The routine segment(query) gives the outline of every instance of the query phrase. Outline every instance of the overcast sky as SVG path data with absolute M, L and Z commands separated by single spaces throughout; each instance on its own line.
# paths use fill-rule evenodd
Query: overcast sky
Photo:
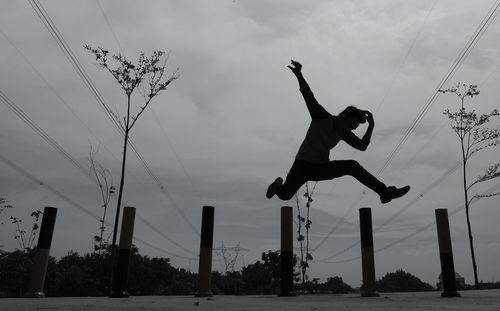
M 294 204 L 264 197 L 266 188 L 276 177 L 285 175 L 306 132 L 310 119 L 293 75 L 286 66 L 291 58 L 302 62 L 304 74 L 320 103 L 334 115 L 350 104 L 373 112 L 376 124 L 371 144 L 365 152 L 355 151 L 342 142 L 331 152 L 331 159 L 356 159 L 370 171 L 376 174 L 404 134 L 493 4 L 494 0 L 468 1 L 435 0 L 387 1 L 217 0 L 213 1 L 74 1 L 48 0 L 41 3 L 108 104 L 123 113 L 126 97 L 110 74 L 99 68 L 92 56 L 84 50 L 83 45 L 100 46 L 135 60 L 140 51 L 169 50 L 168 72 L 180 67 L 181 75 L 151 105 L 134 127 L 131 139 L 173 200 L 168 200 L 134 154 L 128 155 L 124 204 L 137 207 L 137 214 L 177 243 L 197 254 L 202 205 L 215 205 L 214 245 L 240 246 L 249 250 L 236 263 L 236 268 L 257 261 L 263 251 L 279 249 L 280 206 Z M 433 223 L 435 208 L 448 208 L 451 213 L 463 204 L 460 169 L 446 177 L 431 190 L 426 189 L 459 161 L 459 142 L 441 111 L 458 106 L 457 97 L 441 94 L 380 178 L 388 185 L 412 185 L 408 196 L 382 206 L 376 196 L 349 177 L 319 183 L 312 198 L 310 244 L 314 248 L 335 228 L 334 232 L 312 254 L 318 261 L 344 250 L 359 240 L 358 207 L 372 207 L 374 229 L 384 224 L 374 235 L 375 249 L 382 248 Z M 87 168 L 90 146 L 101 146 L 96 160 L 112 171 L 116 187 L 119 182 L 122 139 L 27 1 L 1 0 L 0 5 L 0 90 L 75 159 Z M 43 140 L 2 102 L 0 106 L 0 154 L 82 207 L 98 215 L 102 213 L 97 186 Z M 60 257 L 72 249 L 83 254 L 92 250 L 92 237 L 98 232 L 99 222 L 2 161 L 0 165 L 0 190 L 16 208 L 0 215 L 5 224 L 0 226 L 0 243 L 6 251 L 15 249 L 14 228 L 7 220 L 12 214 L 28 222 L 30 212 L 50 205 L 59 208 L 51 254 Z M 470 103 L 483 113 L 499 107 L 500 21 L 495 20 L 451 81 L 478 84 L 482 93 Z M 434 285 L 440 272 L 436 227 L 431 227 L 375 254 L 377 278 L 401 268 Z M 498 198 L 480 200 L 470 209 L 480 280 L 499 281 L 500 235 Z M 338 263 L 311 262 L 310 276 L 323 279 L 337 274 L 354 287 L 361 284 L 361 264 L 359 244 L 332 259 Z M 137 219 L 135 235 L 163 250 L 194 260 L 174 257 L 136 241 L 142 254 L 170 257 L 174 265 L 197 271 L 196 257 L 178 247 Z M 473 284 L 471 261 L 464 211 L 450 217 L 456 270 Z M 472 179 L 498 159 L 498 149 L 477 156 L 469 164 Z M 107 220 L 115 218 L 116 198 L 111 203 Z M 497 180 L 474 189 L 479 193 L 497 184 Z M 215 261 L 214 268 L 223 271 L 222 261 Z M 180 208 L 197 230 L 182 218 Z M 362 136 L 366 128 L 362 126 L 355 132 Z

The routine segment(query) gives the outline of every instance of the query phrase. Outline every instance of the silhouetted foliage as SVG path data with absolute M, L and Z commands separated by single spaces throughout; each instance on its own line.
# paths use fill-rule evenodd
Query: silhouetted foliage
M 16 251 L 3 255 L 0 267 L 0 292 L 1 292 L 10 297 L 21 297 L 27 291 L 29 279 L 29 274 L 32 262 L 32 251 L 26 251 L 16 250 Z
M 43 213 L 39 210 L 35 210 L 30 215 L 32 223 L 28 223 L 29 229 L 26 229 L 22 217 L 10 216 L 9 219 L 14 228 L 14 239 L 19 244 L 15 251 L 1 254 L 0 261 L 0 292 L 4 295 L 15 297 L 19 297 L 25 293 L 28 286 L 30 271 L 34 254 L 34 246 L 40 227 L 39 223 L 40 217 Z M 4 199 L 2 203 L 6 205 L 5 209 L 13 209 L 8 201 Z
M 388 273 L 383 277 L 379 280 L 376 281 L 376 289 L 381 292 L 410 292 L 427 291 L 431 291 L 435 289 L 429 284 L 422 281 L 415 276 L 400 269 L 395 272 Z
M 294 287 L 296 292 L 302 294 L 319 294 L 317 293 L 324 294 L 346 294 L 354 291 L 351 286 L 343 282 L 343 278 L 336 276 L 334 277 L 329 277 L 326 282 L 320 283 L 318 278 L 314 278 L 310 281 L 306 281 L 305 284 L 300 283 L 296 283 Z M 307 290 L 303 291 L 302 289 L 304 285 Z
M 333 277 L 331 277 L 327 279 L 327 280 L 324 284 L 324 288 L 332 293 L 345 294 L 353 291 L 352 287 L 345 283 L 344 283 L 342 278 L 337 276 Z
M 19 246 L 18 250 L 23 252 L 28 253 L 32 250 L 40 227 L 39 223 L 40 217 L 44 213 L 39 210 L 34 210 L 30 215 L 32 218 L 33 223 L 30 225 L 30 229 L 29 234 L 23 225 L 23 219 L 15 216 L 10 216 L 11 223 L 15 226 L 14 238 Z
M 47 296 L 68 296 L 72 297 L 93 296 L 106 296 L 109 292 L 109 269 L 111 257 L 110 244 L 99 254 L 94 252 L 82 255 L 72 251 L 58 260 L 50 256 L 46 278 L 44 292 Z M 140 255 L 135 245 L 132 250 L 129 275 L 128 288 L 129 293 L 134 296 L 145 295 L 191 295 L 196 292 L 197 274 L 173 267 L 168 258 L 159 258 Z M 280 260 L 279 251 L 270 251 L 262 254 L 263 261 L 258 261 L 243 267 L 241 271 L 223 273 L 212 272 L 212 290 L 214 294 L 238 295 L 245 294 L 276 294 L 279 288 L 280 276 L 279 264 Z M 0 269 L 0 292 L 10 297 L 21 297 L 27 292 L 31 263 L 32 250 L 28 254 L 18 250 L 2 258 Z M 331 277 L 324 283 L 319 283 L 317 279 L 307 283 L 308 293 L 322 292 L 345 293 L 352 291 L 351 287 L 343 282 L 341 277 Z
M 238 271 L 234 272 L 227 272 L 225 275 L 220 273 L 221 272 L 214 271 L 211 278 L 212 284 L 212 291 L 214 294 L 237 295 L 246 294 L 245 283 L 243 279 L 242 273 Z
M 129 292 L 133 295 L 187 295 L 191 294 L 195 291 L 196 279 L 196 275 L 183 269 L 177 269 L 171 266 L 169 258 L 151 258 L 147 256 L 142 256 L 135 251 L 131 259 L 129 277 Z
M 247 293 L 252 294 L 275 294 L 275 289 L 273 285 L 273 278 L 272 273 L 262 262 L 258 261 L 253 264 L 249 264 L 248 266 L 242 268 L 242 277 L 246 287 Z

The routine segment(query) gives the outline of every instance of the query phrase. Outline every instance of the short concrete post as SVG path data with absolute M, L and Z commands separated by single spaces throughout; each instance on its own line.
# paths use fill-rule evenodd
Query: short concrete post
M 127 290 L 129 269 L 134 228 L 136 208 L 127 206 L 125 206 L 123 210 L 122 223 L 120 236 L 119 247 L 115 276 L 113 282 L 113 287 L 110 296 L 114 298 L 129 297 L 130 295 Z
M 435 212 L 439 247 L 441 268 L 442 271 L 441 276 L 443 291 L 441 295 L 443 297 L 460 297 L 460 294 L 457 292 L 452 248 L 447 209 L 436 209 Z
M 201 230 L 200 251 L 199 259 L 198 282 L 198 290 L 195 296 L 198 297 L 210 297 L 213 295 L 211 291 L 212 256 L 214 224 L 214 206 L 203 206 Z
M 375 270 L 374 257 L 373 240 L 372 223 L 371 208 L 359 208 L 360 220 L 360 228 L 361 244 L 362 266 L 362 278 L 363 278 L 361 290 L 361 297 L 378 297 L 379 295 L 375 289 Z
M 43 290 L 47 268 L 51 244 L 57 212 L 57 208 L 51 207 L 45 207 L 44 210 L 39 235 L 37 247 L 35 250 L 34 258 L 28 290 L 24 297 L 31 298 L 41 298 L 45 297 Z
M 281 250 L 280 254 L 281 258 L 281 284 L 280 289 L 279 296 L 295 296 L 295 293 L 293 291 L 293 211 L 292 207 L 288 206 L 281 207 Z

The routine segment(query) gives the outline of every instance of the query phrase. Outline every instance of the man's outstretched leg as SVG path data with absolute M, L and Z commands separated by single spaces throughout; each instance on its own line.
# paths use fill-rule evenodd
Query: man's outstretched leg
M 294 163 L 284 183 L 281 177 L 276 178 L 274 182 L 267 188 L 266 197 L 270 199 L 276 194 L 282 200 L 288 200 L 292 198 L 300 187 L 307 181 L 314 181 L 329 180 L 347 175 L 354 177 L 364 185 L 379 194 L 381 203 L 387 203 L 395 199 L 403 196 L 410 190 L 410 186 L 399 188 L 392 186 L 388 187 L 367 171 L 356 161 L 352 160 L 342 160 L 332 161 L 322 164 L 314 164 L 301 160 L 297 159 Z
M 381 203 L 387 203 L 394 199 L 404 196 L 410 189 L 410 186 L 399 188 L 392 186 L 388 187 L 367 171 L 356 161 L 352 160 L 336 160 L 316 167 L 313 174 L 315 178 L 314 180 L 323 180 L 336 178 L 347 175 L 354 177 L 364 185 L 378 194 L 379 194 Z

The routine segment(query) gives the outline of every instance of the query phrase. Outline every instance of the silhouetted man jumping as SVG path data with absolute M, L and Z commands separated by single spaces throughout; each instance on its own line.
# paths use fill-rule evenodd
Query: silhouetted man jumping
M 361 110 L 353 106 L 349 106 L 337 116 L 331 114 L 322 107 L 315 98 L 312 91 L 301 73 L 302 65 L 298 62 L 291 60 L 292 66 L 288 66 L 298 79 L 300 89 L 312 119 L 305 138 L 300 147 L 293 164 L 284 183 L 282 178 L 278 177 L 267 189 L 266 197 L 270 199 L 276 194 L 281 200 L 288 200 L 292 198 L 300 187 L 307 181 L 317 181 L 334 179 L 346 175 L 352 176 L 379 195 L 381 203 L 387 203 L 406 194 L 410 190 L 410 186 L 399 188 L 392 186 L 388 187 L 367 171 L 356 160 L 339 160 L 329 161 L 330 150 L 342 140 L 354 148 L 362 151 L 366 150 L 370 142 L 374 126 L 373 114 L 368 111 Z M 361 139 L 351 132 L 364 122 L 368 122 L 368 127 L 364 135 Z

